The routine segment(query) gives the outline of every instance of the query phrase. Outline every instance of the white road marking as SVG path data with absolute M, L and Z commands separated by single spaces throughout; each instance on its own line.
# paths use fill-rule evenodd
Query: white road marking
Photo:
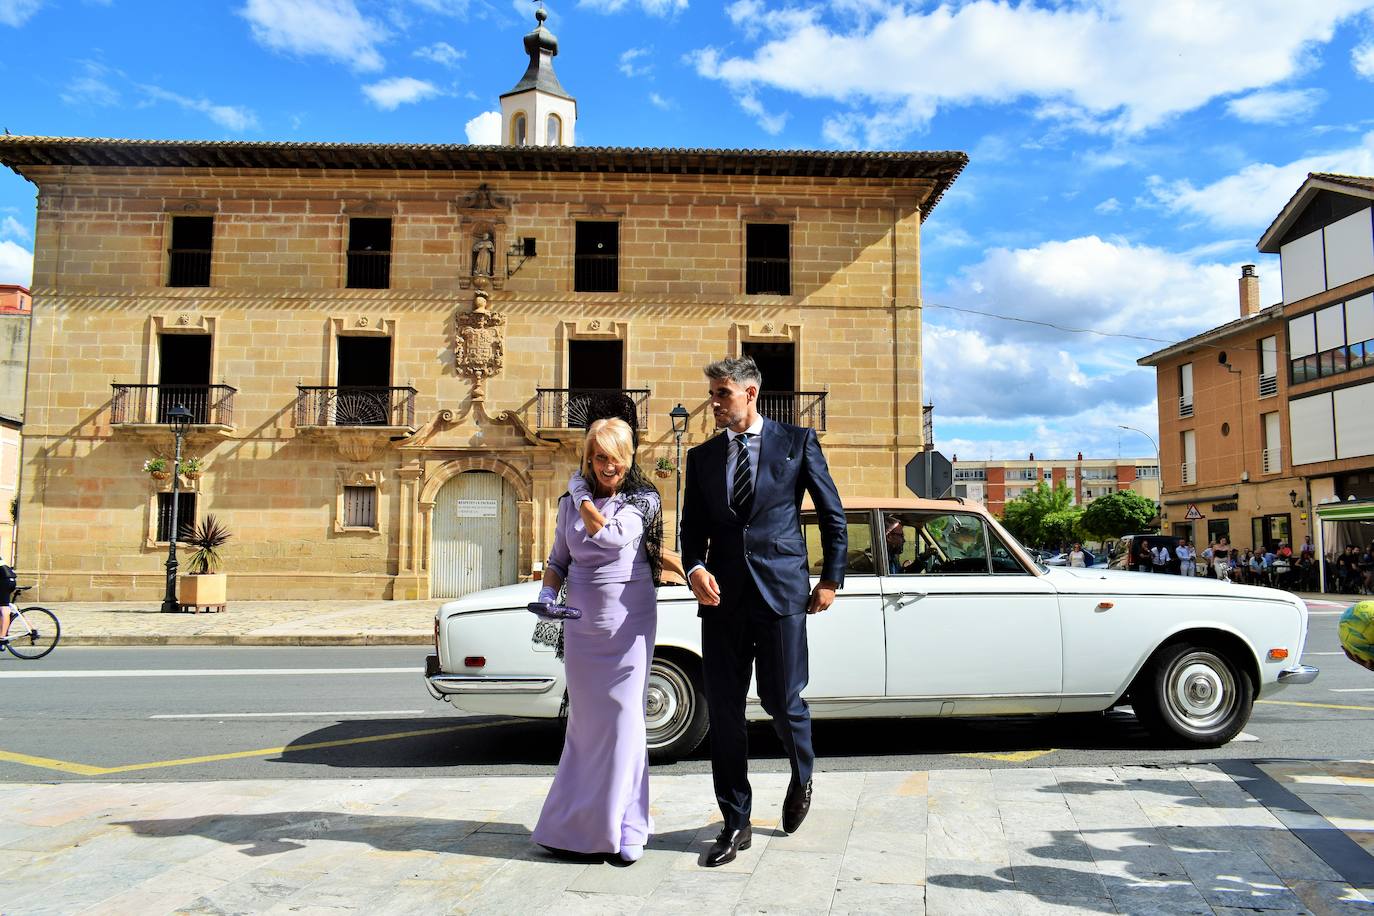
M 1322 611 L 1315 611 L 1309 610 L 1309 616 L 1338 616 L 1344 613 L 1344 610 Z
M 1353 692 L 1357 693 L 1362 692 L 1374 692 L 1374 688 L 1328 688 L 1330 692 L 1337 692 L 1342 693 Z
M 285 712 L 200 713 L 196 714 L 157 714 L 147 717 L 151 719 L 214 719 L 280 717 L 354 717 L 420 715 L 425 713 L 421 710 L 366 710 L 362 711 Z
M 1337 651 L 1338 652 L 1304 652 L 1303 657 L 1312 656 L 1342 656 L 1346 653 Z
M 1241 732 L 1231 740 L 1234 742 L 1257 742 L 1261 739 L 1249 733 Z
M 102 678 L 230 676 L 303 675 L 412 674 L 425 672 L 422 667 L 397 667 L 393 668 L 272 668 L 250 669 L 173 669 L 151 670 L 44 670 L 0 672 L 0 679 L 43 678 Z

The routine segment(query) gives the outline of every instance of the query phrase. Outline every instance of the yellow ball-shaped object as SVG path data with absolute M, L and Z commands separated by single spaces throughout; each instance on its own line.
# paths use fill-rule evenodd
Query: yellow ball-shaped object
M 1339 622 L 1339 640 L 1346 655 L 1353 661 L 1374 671 L 1374 601 L 1362 601 L 1348 608 L 1342 615 Z

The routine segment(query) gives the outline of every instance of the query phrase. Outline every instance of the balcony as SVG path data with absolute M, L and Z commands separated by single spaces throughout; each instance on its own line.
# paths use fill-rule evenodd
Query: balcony
M 827 392 L 785 392 L 765 391 L 758 394 L 757 409 L 761 415 L 775 421 L 812 429 L 818 432 L 825 432 L 827 421 L 826 406 Z
M 1279 473 L 1282 469 L 1282 454 L 1281 449 L 1275 448 L 1270 449 L 1264 449 L 1262 452 L 1262 472 L 1265 474 L 1274 474 Z
M 114 427 L 143 431 L 158 435 L 164 434 L 169 427 L 168 410 L 179 406 L 190 410 L 192 431 L 227 436 L 234 428 L 234 397 L 237 389 L 226 385 L 119 384 L 112 384 L 111 423 Z
M 1278 389 L 1277 376 L 1265 376 L 1263 375 L 1259 377 L 1259 398 L 1267 397 L 1276 395 Z
M 1191 485 L 1196 483 L 1196 473 L 1195 462 L 1183 462 L 1181 465 L 1181 477 L 1183 485 Z
M 790 258 L 747 257 L 746 262 L 746 294 L 775 295 L 790 295 Z
M 315 386 L 299 386 L 295 414 L 296 428 L 339 428 L 376 427 L 391 430 L 414 430 L 414 405 L 416 390 L 412 387 L 371 387 L 353 386 L 337 387 Z
M 648 409 L 649 389 L 556 388 L 536 388 L 536 427 L 545 430 L 584 430 L 595 418 L 620 415 L 628 402 L 637 419 L 641 432 L 648 428 Z
M 169 264 L 168 287 L 206 287 L 210 285 L 210 276 L 212 251 L 208 249 L 199 250 L 185 249 L 169 249 Z
M 1192 417 L 1194 411 L 1193 402 L 1189 399 L 1183 397 L 1179 397 L 1179 418 L 1185 418 Z
M 618 254 L 579 254 L 574 255 L 574 290 L 580 292 L 618 292 Z

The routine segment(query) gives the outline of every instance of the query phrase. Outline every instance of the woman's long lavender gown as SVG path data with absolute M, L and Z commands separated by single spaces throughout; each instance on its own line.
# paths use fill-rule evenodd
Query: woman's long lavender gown
M 556 531 L 548 565 L 566 578 L 568 604 L 583 611 L 581 619 L 564 621 L 565 671 L 570 704 L 565 741 L 556 776 L 533 834 L 534 841 L 548 847 L 583 853 L 619 853 L 624 845 L 644 846 L 653 830 L 649 801 L 645 714 L 646 685 L 656 630 L 656 592 L 642 542 L 645 522 L 639 510 L 619 496 L 595 501 L 608 523 L 591 538 L 570 498 L 560 500 Z

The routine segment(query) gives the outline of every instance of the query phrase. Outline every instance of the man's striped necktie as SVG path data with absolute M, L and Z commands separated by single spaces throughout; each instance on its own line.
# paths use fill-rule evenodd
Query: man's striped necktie
M 736 459 L 730 506 L 737 516 L 744 516 L 748 514 L 753 494 L 753 485 L 748 444 L 749 434 L 741 434 L 735 437 L 733 444 L 736 450 Z

